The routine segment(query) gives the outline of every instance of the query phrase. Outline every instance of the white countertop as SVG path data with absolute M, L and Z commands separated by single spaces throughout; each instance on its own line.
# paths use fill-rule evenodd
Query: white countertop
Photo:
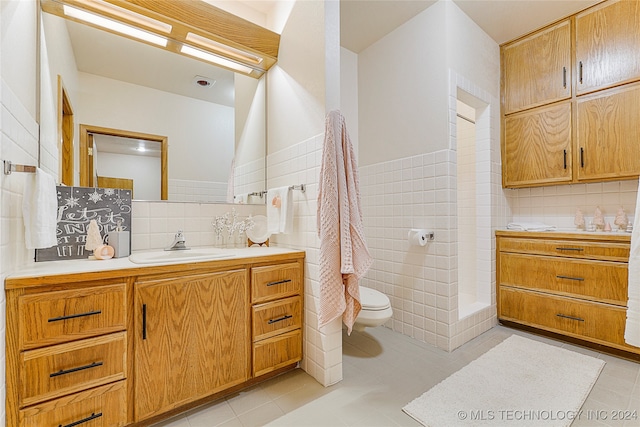
M 216 260 L 204 260 L 190 261 L 180 260 L 168 262 L 160 262 L 149 264 L 137 264 L 130 261 L 128 257 L 106 260 L 84 259 L 38 262 L 20 267 L 13 273 L 7 276 L 9 279 L 46 276 L 66 274 L 89 273 L 93 273 L 103 271 L 108 271 L 130 269 L 137 269 L 141 268 L 175 264 L 193 264 L 205 262 L 211 262 Z M 222 259 L 225 261 L 264 256 L 284 254 L 300 252 L 301 250 L 279 247 L 254 246 L 243 248 L 224 248 L 234 255 Z M 163 250 L 155 250 L 160 252 Z

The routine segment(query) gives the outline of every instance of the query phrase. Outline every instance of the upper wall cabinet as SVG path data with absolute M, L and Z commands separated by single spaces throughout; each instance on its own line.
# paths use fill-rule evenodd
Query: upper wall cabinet
M 576 90 L 579 95 L 634 81 L 640 79 L 640 1 L 634 0 L 610 0 L 576 15 L 576 45 L 577 83 Z
M 504 113 L 508 114 L 552 102 L 571 98 L 571 44 L 570 21 L 566 20 L 543 31 L 503 47 L 503 65 Z
M 637 154 L 640 133 L 636 120 L 640 113 L 640 59 L 640 0 L 609 0 L 525 37 L 501 46 L 502 86 L 502 187 L 511 188 L 637 178 L 640 173 L 640 158 Z

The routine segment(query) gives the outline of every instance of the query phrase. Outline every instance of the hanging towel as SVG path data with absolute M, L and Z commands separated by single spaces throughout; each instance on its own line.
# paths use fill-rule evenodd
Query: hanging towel
M 293 230 L 293 208 L 292 191 L 289 186 L 267 189 L 267 196 L 266 203 L 268 231 L 272 234 L 289 233 Z
M 248 203 L 248 193 L 241 193 L 243 194 L 239 194 L 234 197 L 234 203 L 237 204 L 244 204 Z
M 27 249 L 42 249 L 52 247 L 57 245 L 56 229 L 57 227 L 57 193 L 55 179 L 38 167 L 35 174 L 30 174 L 27 178 L 25 184 L 22 207 L 25 230 L 25 242 Z
M 359 290 L 359 281 L 365 274 L 373 262 L 365 241 L 360 201 L 358 171 L 354 151 L 346 127 L 345 120 L 339 111 L 332 111 L 326 116 L 325 133 L 319 182 L 317 212 L 317 227 L 320 240 L 319 267 L 320 275 L 319 328 L 341 316 L 349 334 L 361 309 Z
M 637 196 L 633 230 L 631 237 L 630 254 L 628 264 L 628 294 L 627 315 L 625 331 L 625 342 L 630 345 L 640 347 L 640 191 Z M 640 189 L 640 179 L 639 181 L 639 191 Z

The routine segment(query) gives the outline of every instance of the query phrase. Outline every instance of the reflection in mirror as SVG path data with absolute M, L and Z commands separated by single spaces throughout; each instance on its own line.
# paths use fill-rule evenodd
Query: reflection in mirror
M 80 185 L 127 189 L 132 190 L 132 196 L 139 200 L 168 200 L 167 160 L 168 142 L 166 137 L 159 135 L 153 135 L 86 125 L 82 124 L 80 128 Z M 198 199 L 203 200 L 212 200 L 214 195 L 204 194 Z
M 62 75 L 73 103 L 75 124 L 84 123 L 93 126 L 166 136 L 169 142 L 167 155 L 168 201 L 228 202 L 238 194 L 244 203 L 264 203 L 262 198 L 247 195 L 265 191 L 266 111 L 265 76 L 257 79 L 233 73 L 203 62 L 159 49 L 52 15 L 44 13 L 42 17 L 44 28 L 44 66 L 49 67 L 49 75 Z M 80 159 L 75 163 L 75 185 L 82 185 Z M 215 195 L 205 197 L 196 189 L 216 187 Z M 99 142 L 98 153 L 111 151 L 106 142 Z M 136 190 L 133 197 L 140 200 L 151 200 Z M 210 81 L 210 85 L 197 82 Z M 76 151 L 76 160 L 81 157 Z

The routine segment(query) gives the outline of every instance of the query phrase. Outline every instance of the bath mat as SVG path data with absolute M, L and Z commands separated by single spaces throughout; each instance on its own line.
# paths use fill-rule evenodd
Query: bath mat
M 568 426 L 576 419 L 588 417 L 580 409 L 596 381 L 605 363 L 599 359 L 562 348 L 513 335 L 447 378 L 405 406 L 403 411 L 425 426 L 436 427 L 497 425 L 530 426 Z

